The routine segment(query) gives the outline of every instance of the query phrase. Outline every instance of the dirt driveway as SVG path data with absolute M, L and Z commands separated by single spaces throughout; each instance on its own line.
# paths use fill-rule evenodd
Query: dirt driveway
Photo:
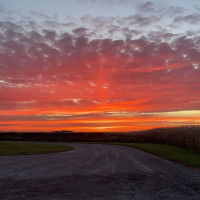
M 98 144 L 66 144 L 75 147 L 75 150 L 60 153 L 33 155 L 11 156 L 0 156 L 0 199 L 5 200 L 91 200 L 95 199 L 100 200 L 181 200 L 200 200 L 200 170 L 191 169 L 171 162 L 141 151 L 136 149 L 126 147 Z

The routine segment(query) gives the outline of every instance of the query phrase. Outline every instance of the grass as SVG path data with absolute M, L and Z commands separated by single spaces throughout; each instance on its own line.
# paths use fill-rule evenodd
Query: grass
M 64 145 L 46 144 L 39 144 L 21 143 L 0 143 L 0 156 L 20 155 L 24 155 L 39 154 L 53 153 L 67 151 L 74 149 L 71 147 Z
M 107 144 L 111 144 L 118 145 L 135 148 L 145 151 L 164 158 L 168 160 L 174 161 L 188 166 L 196 167 L 200 167 L 200 153 L 198 152 L 191 151 L 186 149 L 168 145 L 162 144 L 143 143 L 105 143 Z
M 174 161 L 188 166 L 196 167 L 200 167 L 200 153 L 174 146 L 172 146 L 164 144 L 142 143 L 129 143 L 109 142 L 102 142 L 105 144 L 119 145 L 129 147 L 136 148 L 145 151 L 164 158 L 168 160 Z M 43 144 L 21 143 L 10 143 L 5 142 L 1 143 L 0 144 L 0 156 L 11 155 L 23 155 L 38 154 L 51 153 L 67 151 L 73 149 L 73 147 L 65 146 L 66 145 L 47 144 Z

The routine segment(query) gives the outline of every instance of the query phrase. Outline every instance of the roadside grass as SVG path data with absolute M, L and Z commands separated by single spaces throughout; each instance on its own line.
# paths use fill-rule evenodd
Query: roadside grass
M 149 153 L 156 155 L 165 159 L 173 161 L 184 165 L 193 167 L 198 168 L 200 167 L 200 152 L 197 152 L 178 147 L 164 144 L 146 143 L 141 143 L 109 142 L 78 142 L 76 143 L 96 144 L 100 144 L 117 145 L 129 147 L 136 148 Z M 67 151 L 73 149 L 73 147 L 65 146 L 66 145 L 48 144 L 41 144 L 25 143 L 27 142 L 21 143 L 3 142 L 1 143 L 0 144 L 0 156 L 13 155 L 23 155 L 38 154 L 53 153 Z
M 4 143 L 0 143 L 0 156 L 20 155 L 24 155 L 39 154 L 53 153 L 60 152 L 68 151 L 73 149 L 73 147 L 66 146 L 64 145 L 46 144 L 40 144 L 22 143 L 8 143 L 2 142 Z
M 189 166 L 196 167 L 200 167 L 200 152 L 196 152 L 192 151 L 182 148 L 168 145 L 162 144 L 144 143 L 105 143 L 103 144 L 108 144 L 117 145 L 135 148 L 139 149 L 146 152 L 151 153 L 158 156 L 162 157 L 168 160 L 175 161 L 175 162 Z

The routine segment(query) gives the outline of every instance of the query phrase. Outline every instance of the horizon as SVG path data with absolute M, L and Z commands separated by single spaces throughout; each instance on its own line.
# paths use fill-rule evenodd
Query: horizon
M 43 131 L 39 131 L 35 130 L 29 131 L 1 131 L 0 129 L 0 133 L 56 133 L 64 133 L 62 134 L 71 133 L 78 133 L 85 134 L 83 133 L 94 134 L 120 134 L 124 135 L 125 134 L 144 133 L 149 133 L 149 131 L 168 130 L 185 130 L 190 131 L 195 129 L 196 130 L 200 130 L 200 125 L 186 125 L 182 126 L 177 126 L 159 127 L 149 129 L 133 130 L 125 132 L 121 131 L 117 131 L 113 132 L 109 131 L 109 132 L 104 131 L 100 132 L 96 131 L 88 131 L 90 132 L 82 131 L 83 132 L 79 131 L 63 130 L 59 130 Z
M 200 125 L 200 13 L 200 2 L 196 0 L 176 0 L 168 2 L 160 0 L 147 1 L 143 0 L 70 0 L 66 1 L 38 0 L 0 0 L 0 131 L 27 132 L 36 131 L 41 132 L 60 131 L 64 129 L 76 132 L 125 132 L 145 130 L 156 128 L 190 125 Z

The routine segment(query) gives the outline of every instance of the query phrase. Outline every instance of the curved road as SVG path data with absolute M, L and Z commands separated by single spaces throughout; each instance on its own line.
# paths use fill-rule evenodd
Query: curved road
M 0 199 L 5 200 L 91 200 L 154 200 L 200 200 L 200 170 L 191 169 L 174 163 L 136 149 L 126 147 L 98 144 L 66 144 L 75 147 L 75 150 L 60 153 L 35 155 L 5 156 L 0 156 Z

